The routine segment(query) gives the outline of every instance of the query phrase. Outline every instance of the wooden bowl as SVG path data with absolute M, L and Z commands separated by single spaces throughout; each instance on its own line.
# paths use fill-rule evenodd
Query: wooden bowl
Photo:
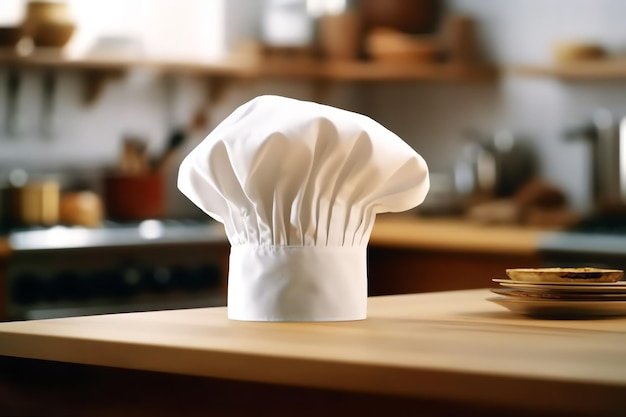
M 75 25 L 70 23 L 43 23 L 35 26 L 32 31 L 31 36 L 35 47 L 56 47 L 60 48 L 65 46 L 69 42 L 75 31 Z
M 66 3 L 61 2 L 35 1 L 31 1 L 26 5 L 25 22 L 34 24 L 51 23 L 70 23 L 72 19 L 71 19 L 69 7 Z
M 560 42 L 552 46 L 552 50 L 554 58 L 557 63 L 566 63 L 583 61 L 598 60 L 603 59 L 607 57 L 607 50 L 601 45 L 593 43 L 571 42 Z
M 365 50 L 368 55 L 375 60 L 380 61 L 407 62 L 416 62 L 429 63 L 437 60 L 440 50 L 440 46 L 438 42 L 435 38 L 428 36 L 419 36 L 407 34 L 385 28 L 378 28 L 373 30 L 366 36 L 365 43 Z

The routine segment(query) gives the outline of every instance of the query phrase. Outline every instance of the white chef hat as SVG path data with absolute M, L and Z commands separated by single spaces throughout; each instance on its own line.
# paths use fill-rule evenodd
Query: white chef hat
M 405 211 L 421 203 L 429 190 L 428 168 L 422 157 L 396 135 L 375 121 L 363 115 L 315 103 L 276 96 L 260 96 L 241 106 L 214 129 L 183 161 L 179 169 L 178 188 L 195 204 L 210 216 L 223 223 L 231 245 L 228 282 L 228 317 L 237 320 L 262 321 L 333 321 L 366 319 L 367 291 L 366 249 L 376 213 Z

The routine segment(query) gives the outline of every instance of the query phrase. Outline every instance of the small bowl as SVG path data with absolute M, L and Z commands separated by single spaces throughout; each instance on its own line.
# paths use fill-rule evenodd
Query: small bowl
M 76 28 L 74 24 L 68 23 L 60 24 L 62 23 L 41 23 L 43 24 L 38 24 L 33 28 L 31 36 L 35 47 L 56 47 L 60 48 L 66 45 L 74 34 Z
M 375 60 L 380 61 L 411 62 L 416 62 L 429 63 L 437 60 L 440 50 L 440 46 L 437 40 L 432 37 L 411 35 L 387 29 L 382 29 L 378 28 L 370 31 L 365 40 L 365 50 L 367 54 Z
M 18 26 L 7 26 L 3 27 L 0 27 L 0 48 L 15 48 L 24 35 L 22 27 Z
M 51 23 L 69 23 L 71 20 L 70 7 L 64 2 L 38 1 L 29 1 L 26 7 L 25 20 L 26 22 L 38 24 Z
M 623 275 L 623 271 L 615 269 L 605 269 L 588 267 L 568 268 L 558 268 L 528 268 L 506 269 L 507 276 L 513 280 L 527 282 L 578 282 L 613 283 L 619 281 Z
M 554 59 L 557 63 L 564 63 L 599 60 L 607 58 L 607 51 L 602 45 L 593 43 L 575 42 L 561 42 L 554 45 L 553 44 L 552 51 Z

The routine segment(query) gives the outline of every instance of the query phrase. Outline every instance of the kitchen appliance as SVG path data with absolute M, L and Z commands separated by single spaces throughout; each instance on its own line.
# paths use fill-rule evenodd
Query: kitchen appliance
M 110 313 L 226 305 L 226 275 L 229 245 L 221 224 L 189 220 L 149 220 L 135 223 L 107 223 L 98 228 L 70 227 L 58 226 L 14 231 L 7 235 L 12 252 L 6 266 L 0 302 L 0 320 L 22 320 Z
M 467 140 L 456 163 L 454 172 L 456 188 L 459 193 L 471 199 L 485 200 L 495 198 L 511 197 L 519 188 L 535 174 L 536 162 L 533 150 L 527 141 L 515 135 L 510 130 L 497 130 L 491 136 L 475 131 L 468 131 L 465 135 Z
M 618 216 L 626 219 L 626 118 L 618 118 L 608 109 L 601 108 L 594 111 L 589 122 L 583 126 L 568 130 L 566 137 L 573 140 L 583 139 L 588 141 L 591 145 L 592 175 L 592 187 L 595 215 L 601 215 Z

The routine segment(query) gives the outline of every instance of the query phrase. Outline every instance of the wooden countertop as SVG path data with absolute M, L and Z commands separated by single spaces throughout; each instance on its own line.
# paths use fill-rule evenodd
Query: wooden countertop
M 478 401 L 499 406 L 592 413 L 626 414 L 626 318 L 598 320 L 536 320 L 520 317 L 484 299 L 492 294 L 482 289 L 369 298 L 369 318 L 363 321 L 328 323 L 261 323 L 230 321 L 226 316 L 226 308 L 195 309 L 0 323 L 0 355 L 123 368 L 340 390 L 461 401 Z
M 434 218 L 421 218 L 417 216 L 405 215 L 382 215 L 377 218 L 370 239 L 370 245 L 377 246 L 389 246 L 403 248 L 411 248 L 432 249 L 479 252 L 524 255 L 535 255 L 538 251 L 538 241 L 542 230 L 518 226 L 504 225 L 485 225 L 471 222 L 462 219 Z

